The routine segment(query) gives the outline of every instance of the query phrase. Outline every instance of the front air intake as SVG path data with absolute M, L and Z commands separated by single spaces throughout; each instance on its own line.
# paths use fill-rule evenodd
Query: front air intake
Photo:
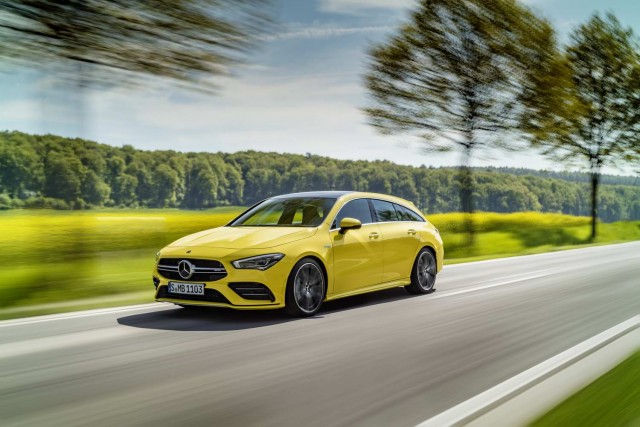
M 274 295 L 266 285 L 260 283 L 250 282 L 236 282 L 234 283 L 229 283 L 228 286 L 237 294 L 241 297 L 248 300 L 266 300 L 272 302 L 276 301 Z

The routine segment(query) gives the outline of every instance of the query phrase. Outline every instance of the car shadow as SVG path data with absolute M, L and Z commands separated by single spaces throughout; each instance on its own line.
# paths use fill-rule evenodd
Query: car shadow
M 291 318 L 283 310 L 243 311 L 223 308 L 201 307 L 178 308 L 131 315 L 118 318 L 117 322 L 121 325 L 138 328 L 149 329 L 179 331 L 227 331 L 259 328 L 294 321 L 319 319 L 336 312 L 355 309 L 397 301 L 413 297 L 400 287 L 351 297 L 324 303 L 322 308 L 315 316 L 303 319 Z

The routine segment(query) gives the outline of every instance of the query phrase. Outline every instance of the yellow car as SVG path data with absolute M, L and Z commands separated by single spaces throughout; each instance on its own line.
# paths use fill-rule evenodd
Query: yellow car
M 269 198 L 253 206 L 225 226 L 203 231 L 181 238 L 158 252 L 153 277 L 156 288 L 155 300 L 186 306 L 210 306 L 240 309 L 284 309 L 293 316 L 310 316 L 317 312 L 324 301 L 400 286 L 415 294 L 429 293 L 433 290 L 437 274 L 443 267 L 443 244 L 438 231 L 411 202 L 395 197 L 373 193 L 326 191 L 290 194 Z

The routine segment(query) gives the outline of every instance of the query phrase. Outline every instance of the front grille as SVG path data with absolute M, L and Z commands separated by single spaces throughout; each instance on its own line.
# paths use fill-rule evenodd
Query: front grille
M 157 268 L 160 275 L 168 279 L 192 282 L 211 282 L 219 280 L 227 276 L 227 272 L 224 266 L 221 262 L 214 260 L 183 258 L 163 258 L 159 260 Z M 187 279 L 183 279 L 178 272 L 178 264 L 183 260 L 187 261 L 195 266 L 194 271 L 191 277 Z
M 233 283 L 229 283 L 228 286 L 235 292 L 240 296 L 245 299 L 252 300 L 267 300 L 272 302 L 275 301 L 275 297 L 268 287 L 260 283 L 250 282 L 237 282 Z
M 168 286 L 160 286 L 157 294 L 156 298 L 167 298 L 183 300 L 194 301 L 212 302 L 230 304 L 226 297 L 218 291 L 214 289 L 205 288 L 205 295 L 189 295 L 168 293 Z

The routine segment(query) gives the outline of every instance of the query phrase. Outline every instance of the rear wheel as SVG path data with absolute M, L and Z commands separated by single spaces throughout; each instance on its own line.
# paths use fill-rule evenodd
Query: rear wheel
M 320 308 L 325 295 L 326 285 L 324 275 L 321 267 L 318 262 L 310 258 L 305 258 L 298 262 L 292 270 L 287 283 L 286 299 L 285 308 L 288 314 L 298 317 L 305 317 L 314 315 Z
M 424 294 L 432 292 L 435 285 L 437 268 L 434 254 L 428 248 L 423 248 L 419 253 L 415 260 L 411 275 L 411 284 L 404 287 L 409 293 L 416 294 Z

